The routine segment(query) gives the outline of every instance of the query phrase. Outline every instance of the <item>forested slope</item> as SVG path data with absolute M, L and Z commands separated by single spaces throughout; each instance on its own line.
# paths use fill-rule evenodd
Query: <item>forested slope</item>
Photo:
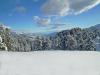
M 96 29 L 92 27 L 85 29 L 78 28 L 74 28 L 70 30 L 66 30 L 59 32 L 58 32 L 53 36 L 48 36 L 48 37 L 43 35 L 43 36 L 36 35 L 34 36 L 30 35 L 32 36 L 28 36 L 28 34 L 18 34 L 12 31 L 10 31 L 12 30 L 3 25 L 0 25 L 0 48 L 1 50 L 12 51 L 25 51 L 23 52 L 27 51 L 25 52 L 29 51 L 48 50 L 84 50 L 95 51 L 96 49 L 96 43 L 98 42 L 99 44 L 100 42 L 100 30 L 98 29 Z M 97 42 L 96 41 L 97 40 L 98 40 Z

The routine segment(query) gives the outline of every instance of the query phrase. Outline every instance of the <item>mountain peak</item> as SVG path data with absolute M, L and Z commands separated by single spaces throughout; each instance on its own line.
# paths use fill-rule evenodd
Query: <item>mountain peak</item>
M 3 24 L 0 24 L 0 28 L 5 29 L 7 28 L 10 29 L 10 27 Z

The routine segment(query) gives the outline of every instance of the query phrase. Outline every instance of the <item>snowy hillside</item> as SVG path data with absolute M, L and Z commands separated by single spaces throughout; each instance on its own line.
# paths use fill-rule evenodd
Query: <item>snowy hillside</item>
M 15 53 L 11 52 L 0 52 L 0 75 L 100 75 L 100 53 L 98 52 L 90 51 L 92 52 L 78 52 L 74 51 L 76 52 L 62 51 L 48 51 L 42 52 L 44 51 L 40 51 L 36 52 L 20 52 L 22 53 L 14 52 Z

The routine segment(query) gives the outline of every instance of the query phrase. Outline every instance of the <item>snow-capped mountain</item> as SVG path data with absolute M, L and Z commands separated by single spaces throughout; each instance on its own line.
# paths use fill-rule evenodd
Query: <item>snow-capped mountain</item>
M 93 26 L 92 26 L 88 28 L 88 29 L 92 31 L 97 30 L 99 30 L 100 32 L 100 24 L 98 24 Z
M 99 31 L 100 24 L 93 26 L 87 29 L 75 28 L 74 28 L 70 30 L 65 30 L 60 32 L 48 34 L 41 34 L 27 33 L 23 33 L 19 34 L 15 32 L 11 31 L 11 29 L 7 28 L 6 30 L 4 25 L 3 27 L 1 24 L 0 33 L 0 34 L 3 40 L 3 42 L 8 49 L 8 50 L 15 51 L 31 51 L 46 50 L 53 50 L 51 49 L 56 50 L 89 50 L 94 51 L 98 49 L 99 47 L 99 45 L 97 45 L 97 37 L 100 37 L 100 29 Z

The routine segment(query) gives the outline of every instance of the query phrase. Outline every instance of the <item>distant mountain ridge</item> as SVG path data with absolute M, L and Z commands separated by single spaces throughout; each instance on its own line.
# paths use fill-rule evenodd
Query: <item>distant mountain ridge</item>
M 92 26 L 86 29 L 92 30 L 90 31 L 96 30 L 100 30 L 100 24 L 98 24 L 93 26 Z

